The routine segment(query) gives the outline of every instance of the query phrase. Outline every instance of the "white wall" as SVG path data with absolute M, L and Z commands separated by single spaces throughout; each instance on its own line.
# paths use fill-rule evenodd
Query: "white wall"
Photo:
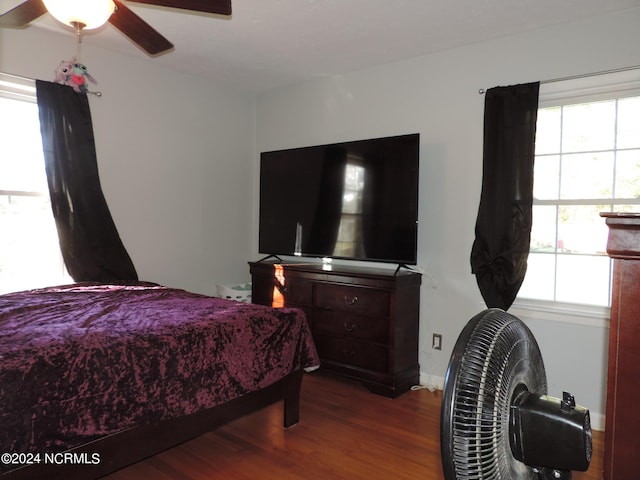
M 141 278 L 214 295 L 216 283 L 232 283 L 249 280 L 247 262 L 250 252 L 252 183 L 253 165 L 254 97 L 212 84 L 203 80 L 157 67 L 151 59 L 136 59 L 93 47 L 89 38 L 82 46 L 82 60 L 99 83 L 93 89 L 104 92 L 101 98 L 89 96 L 102 186 L 120 234 Z M 59 34 L 29 27 L 22 30 L 0 29 L 0 71 L 33 78 L 52 80 L 59 62 L 75 54 L 73 33 Z
M 442 382 L 455 341 L 464 324 L 484 306 L 468 264 L 481 186 L 483 109 L 484 97 L 477 92 L 481 88 L 543 80 L 640 64 L 640 8 L 631 11 L 553 27 L 327 79 L 315 81 L 260 95 L 257 101 L 256 152 L 300 146 L 415 132 L 421 133 L 419 248 L 418 263 L 434 278 L 437 289 L 425 275 L 422 290 L 420 337 L 420 363 L 424 381 Z M 546 361 L 551 395 L 561 396 L 563 387 L 571 390 L 578 402 L 592 409 L 595 425 L 601 428 L 605 403 L 607 323 L 602 321 L 593 325 L 561 323 L 543 318 L 527 320 L 537 338 Z M 431 334 L 435 332 L 443 334 L 443 351 L 430 349 Z M 257 256 L 257 200 L 254 200 L 254 250 Z

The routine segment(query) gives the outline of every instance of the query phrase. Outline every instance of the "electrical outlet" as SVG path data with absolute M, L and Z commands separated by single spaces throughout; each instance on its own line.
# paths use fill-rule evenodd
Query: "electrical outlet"
M 440 334 L 434 333 L 432 339 L 432 349 L 439 350 L 443 349 L 442 348 L 442 335 Z

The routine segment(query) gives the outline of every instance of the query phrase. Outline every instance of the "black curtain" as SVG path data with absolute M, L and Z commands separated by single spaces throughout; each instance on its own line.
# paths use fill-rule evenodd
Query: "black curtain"
M 110 282 L 114 281 L 137 280 L 137 274 L 133 264 L 121 241 L 105 200 L 99 180 L 95 144 L 88 98 L 85 94 L 76 93 L 72 88 L 54 83 L 37 80 L 36 87 L 46 171 L 52 206 L 64 261 L 71 277 L 76 281 Z
M 346 166 L 347 162 L 347 151 L 340 148 L 327 148 L 324 155 L 319 192 L 320 196 L 317 203 L 320 207 L 316 211 L 310 231 L 308 243 L 308 251 L 319 255 L 330 256 L 334 254 L 337 240 L 342 212 Z
M 382 169 L 382 164 L 375 155 L 368 153 L 364 155 L 363 164 L 365 169 L 364 178 L 364 188 L 362 202 L 362 226 L 363 232 L 361 238 L 361 243 L 364 255 L 371 257 L 382 257 L 381 248 L 381 243 L 395 240 L 395 238 L 385 238 L 391 235 L 385 235 L 380 230 L 381 221 L 378 217 L 382 214 L 395 214 L 396 212 L 388 212 L 382 209 L 379 204 L 382 200 L 379 195 L 375 195 L 375 191 L 380 191 L 383 186 L 381 181 L 386 172 Z
M 529 249 L 532 220 L 534 149 L 539 90 L 539 82 L 488 89 L 485 99 L 483 167 L 482 190 L 475 230 L 476 237 L 471 252 L 471 267 L 487 307 L 507 310 L 515 299 L 525 276 Z

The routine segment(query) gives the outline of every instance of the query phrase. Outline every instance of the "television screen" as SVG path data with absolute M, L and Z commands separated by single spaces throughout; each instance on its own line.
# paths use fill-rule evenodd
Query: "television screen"
M 416 264 L 417 249 L 419 134 L 406 135 L 266 152 L 261 153 L 260 174 L 259 251 L 264 254 L 338 258 L 407 264 Z

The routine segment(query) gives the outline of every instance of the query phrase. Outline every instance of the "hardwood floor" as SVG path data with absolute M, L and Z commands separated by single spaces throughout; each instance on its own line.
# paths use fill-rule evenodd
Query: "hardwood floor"
M 372 394 L 358 383 L 319 373 L 304 376 L 301 405 L 301 422 L 287 431 L 282 428 L 282 407 L 280 403 L 236 421 L 210 433 L 108 476 L 106 480 L 186 480 L 235 479 L 268 480 L 274 479 L 327 480 L 342 479 L 443 480 L 439 442 L 439 424 L 441 393 L 425 390 L 411 391 L 394 400 Z M 573 480 L 600 480 L 602 476 L 603 432 L 594 432 L 594 456 L 589 471 L 574 473 Z

